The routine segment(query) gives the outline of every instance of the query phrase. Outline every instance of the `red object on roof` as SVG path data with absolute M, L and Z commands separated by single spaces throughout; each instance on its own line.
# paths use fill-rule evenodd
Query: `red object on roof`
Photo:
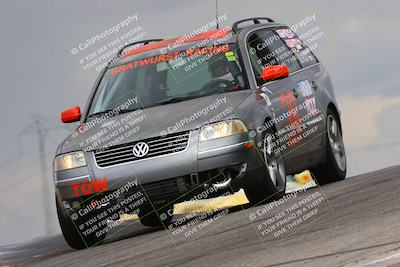
M 192 36 L 188 34 L 176 38 L 164 40 L 152 43 L 135 48 L 124 53 L 124 57 L 130 56 L 152 50 L 166 47 L 173 44 L 176 45 L 208 39 L 215 39 L 227 36 L 231 32 L 231 28 L 224 28 L 222 29 L 217 29 L 205 32 Z

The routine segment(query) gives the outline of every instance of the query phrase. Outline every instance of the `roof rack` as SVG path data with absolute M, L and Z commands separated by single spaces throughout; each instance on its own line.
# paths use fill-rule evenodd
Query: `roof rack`
M 122 55 L 123 50 L 124 50 L 128 47 L 138 44 L 141 44 L 146 45 L 152 42 L 156 42 L 164 40 L 165 39 L 146 39 L 148 40 L 143 40 L 131 43 L 124 46 L 118 51 L 117 56 L 118 57 Z
M 275 21 L 270 18 L 266 17 L 254 17 L 256 18 L 251 18 L 240 20 L 236 22 L 232 25 L 232 29 L 235 33 L 239 33 L 237 32 L 241 29 L 238 26 L 243 23 L 249 21 L 253 21 L 255 25 L 256 24 L 260 24 L 261 23 L 260 20 L 266 20 L 269 24 L 269 22 L 273 22 Z

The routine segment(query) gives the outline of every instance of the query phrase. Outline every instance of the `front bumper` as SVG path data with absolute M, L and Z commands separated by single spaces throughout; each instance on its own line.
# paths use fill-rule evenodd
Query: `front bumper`
M 138 183 L 137 190 L 143 191 L 153 201 L 162 203 L 169 202 L 180 202 L 188 199 L 192 196 L 213 186 L 218 187 L 218 193 L 227 190 L 236 190 L 246 183 L 251 183 L 251 178 L 248 174 L 258 173 L 263 166 L 258 152 L 246 133 L 231 136 L 200 143 L 198 141 L 198 131 L 192 131 L 186 149 L 180 152 L 159 157 L 144 159 L 121 165 L 102 168 L 97 165 L 92 151 L 85 154 L 87 166 L 53 173 L 57 193 L 64 200 L 72 200 L 92 197 L 96 192 L 92 194 L 84 194 L 75 184 L 86 184 L 95 182 L 100 179 L 107 179 L 107 191 L 111 192 L 123 187 L 131 182 Z

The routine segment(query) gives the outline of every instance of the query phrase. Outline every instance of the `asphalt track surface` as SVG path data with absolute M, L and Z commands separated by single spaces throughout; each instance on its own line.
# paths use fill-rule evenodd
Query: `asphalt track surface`
M 176 238 L 164 229 L 144 228 L 137 222 L 132 222 L 119 233 L 100 246 L 80 251 L 69 248 L 60 235 L 42 238 L 24 244 L 0 247 L 0 263 L 40 266 L 107 266 L 112 265 L 125 266 L 301 266 L 361 266 L 390 265 L 400 261 L 396 255 L 400 255 L 400 167 L 396 166 L 346 179 L 346 180 L 310 189 L 286 200 L 265 214 L 253 220 L 248 219 L 266 206 L 262 205 L 244 210 L 239 208 L 220 218 L 197 233 L 191 238 Z M 264 236 L 257 230 L 257 226 L 296 204 L 315 195 L 323 196 L 324 200 L 318 207 L 320 213 L 295 226 L 289 231 L 278 236 L 271 234 Z M 383 263 L 379 260 L 387 258 L 392 260 Z

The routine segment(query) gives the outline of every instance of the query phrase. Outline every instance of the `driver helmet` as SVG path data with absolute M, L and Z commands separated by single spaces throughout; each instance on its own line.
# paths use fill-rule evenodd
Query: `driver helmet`
M 218 58 L 215 60 L 210 60 L 209 66 L 209 70 L 213 78 L 220 78 L 230 73 L 230 71 L 227 63 L 225 59 L 223 58 Z

